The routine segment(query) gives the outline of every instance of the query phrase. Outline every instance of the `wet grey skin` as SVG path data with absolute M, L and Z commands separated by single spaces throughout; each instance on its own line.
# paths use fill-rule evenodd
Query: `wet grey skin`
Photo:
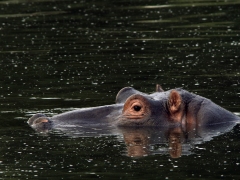
M 47 131 L 56 128 L 66 126 L 80 126 L 103 125 L 121 126 L 142 127 L 148 126 L 165 127 L 173 127 L 180 126 L 185 130 L 190 130 L 199 126 L 206 127 L 213 124 L 228 122 L 239 122 L 240 118 L 232 113 L 215 104 L 211 100 L 189 92 L 180 88 L 164 91 L 159 84 L 155 87 L 157 92 L 150 94 L 143 93 L 131 87 L 126 87 L 120 90 L 116 97 L 116 104 L 101 106 L 97 107 L 83 108 L 49 117 L 43 114 L 37 114 L 33 116 L 28 120 L 28 124 L 34 129 L 38 131 Z

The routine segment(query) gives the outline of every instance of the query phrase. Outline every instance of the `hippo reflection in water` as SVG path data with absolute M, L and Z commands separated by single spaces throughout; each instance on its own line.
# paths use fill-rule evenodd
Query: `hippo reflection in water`
M 83 108 L 63 113 L 52 117 L 48 117 L 43 114 L 37 114 L 33 116 L 28 120 L 28 124 L 37 131 L 44 132 L 53 129 L 69 129 L 69 127 L 74 127 L 78 129 L 87 129 L 92 127 L 97 128 L 106 126 L 101 131 L 112 129 L 110 130 L 118 133 L 123 134 L 124 140 L 127 145 L 128 151 L 128 155 L 133 156 L 141 156 L 147 154 L 149 154 L 147 146 L 154 143 L 158 143 L 159 139 L 168 139 L 170 148 L 170 155 L 173 157 L 179 157 L 182 153 L 182 143 L 186 140 L 198 141 L 197 140 L 200 136 L 202 140 L 208 140 L 215 136 L 228 131 L 232 129 L 236 122 L 239 122 L 240 118 L 232 113 L 220 107 L 208 99 L 179 88 L 166 91 L 163 91 L 160 85 L 157 85 L 156 92 L 151 94 L 145 94 L 130 87 L 126 87 L 120 90 L 116 97 L 116 104 L 89 108 Z M 131 146 L 135 144 L 136 146 Z

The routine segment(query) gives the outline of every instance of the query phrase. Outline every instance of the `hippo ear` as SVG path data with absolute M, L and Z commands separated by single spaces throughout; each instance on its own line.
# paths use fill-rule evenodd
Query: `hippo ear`
M 156 84 L 156 92 L 164 92 L 164 91 L 161 86 L 160 84 Z
M 174 114 L 180 111 L 182 103 L 182 99 L 180 95 L 176 90 L 172 90 L 170 93 L 168 101 L 168 107 L 171 114 Z

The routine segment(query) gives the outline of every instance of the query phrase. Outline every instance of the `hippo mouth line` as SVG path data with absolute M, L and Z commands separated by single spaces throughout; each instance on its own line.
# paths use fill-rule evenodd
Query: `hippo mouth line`
M 142 119 L 146 116 L 144 114 L 142 115 L 123 115 L 124 118 L 131 119 Z

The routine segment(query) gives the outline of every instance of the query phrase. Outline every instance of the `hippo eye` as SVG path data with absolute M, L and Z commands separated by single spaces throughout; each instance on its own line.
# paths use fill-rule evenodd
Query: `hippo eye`
M 133 107 L 135 111 L 140 111 L 141 109 L 141 107 L 137 105 L 133 106 Z

